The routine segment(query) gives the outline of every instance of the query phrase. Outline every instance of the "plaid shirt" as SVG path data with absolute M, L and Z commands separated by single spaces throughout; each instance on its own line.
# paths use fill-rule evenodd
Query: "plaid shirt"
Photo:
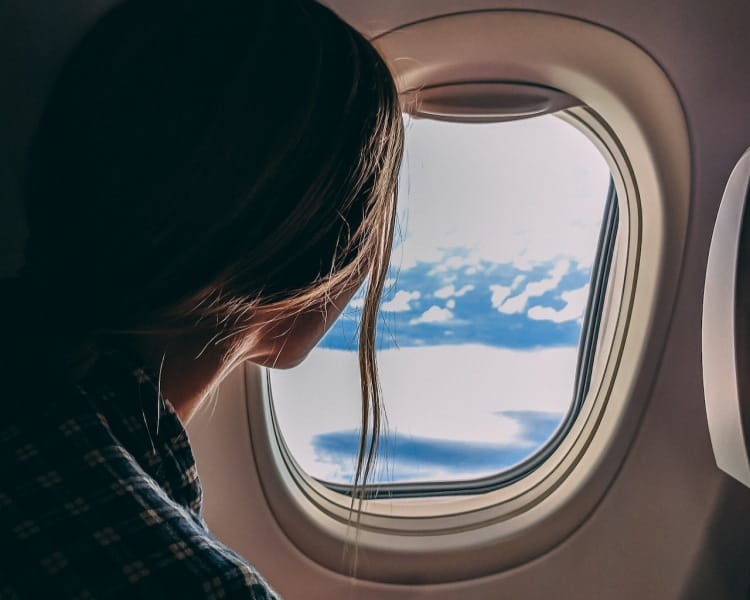
M 184 429 L 171 406 L 159 396 L 153 377 L 141 368 L 133 368 L 121 353 L 108 353 L 78 385 L 61 385 L 12 404 L 0 424 L 0 599 L 31 598 L 124 598 L 277 599 L 260 577 L 240 556 L 216 540 L 209 532 L 201 516 L 201 490 L 191 449 Z M 47 389 L 37 382 L 37 391 Z

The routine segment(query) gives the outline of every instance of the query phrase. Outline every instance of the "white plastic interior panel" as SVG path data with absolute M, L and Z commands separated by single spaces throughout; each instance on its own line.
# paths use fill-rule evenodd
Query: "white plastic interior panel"
M 743 302 L 743 290 L 750 275 L 747 269 L 746 244 L 743 239 L 748 233 L 744 228 L 746 199 L 750 177 L 750 149 L 743 155 L 729 178 L 714 227 L 707 267 L 703 306 L 702 343 L 703 374 L 706 409 L 712 445 L 717 464 L 725 472 L 750 487 L 750 461 L 748 457 L 747 438 L 743 424 L 743 415 L 750 403 L 750 398 L 742 397 L 740 385 L 742 374 L 750 366 L 741 358 L 748 357 L 742 346 L 745 340 L 742 324 L 747 322 L 750 307 Z

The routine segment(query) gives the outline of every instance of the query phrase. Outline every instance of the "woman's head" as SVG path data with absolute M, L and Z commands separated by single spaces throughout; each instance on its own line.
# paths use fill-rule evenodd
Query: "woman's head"
M 395 215 L 395 188 L 403 135 L 398 96 L 387 68 L 368 42 L 324 7 L 304 0 L 128 0 L 103 17 L 67 60 L 41 120 L 29 159 L 27 198 L 29 230 L 26 271 L 57 328 L 94 336 L 101 334 L 194 330 L 202 327 L 227 344 L 227 361 L 241 355 L 249 322 L 263 314 L 275 336 L 293 327 L 294 321 L 329 307 L 331 297 L 346 298 L 368 275 L 370 282 L 360 336 L 365 416 L 378 401 L 373 345 L 376 309 L 388 262 Z
M 28 271 L 40 286 L 64 295 L 55 308 L 73 315 L 91 330 L 115 330 L 181 322 L 189 313 L 225 317 L 250 301 L 271 302 L 304 297 L 330 277 L 363 276 L 373 262 L 362 253 L 392 221 L 392 194 L 402 141 L 398 100 L 386 67 L 368 43 L 326 9 L 309 1 L 151 1 L 131 0 L 104 17 L 71 56 L 50 99 L 33 146 L 28 177 L 29 226 Z

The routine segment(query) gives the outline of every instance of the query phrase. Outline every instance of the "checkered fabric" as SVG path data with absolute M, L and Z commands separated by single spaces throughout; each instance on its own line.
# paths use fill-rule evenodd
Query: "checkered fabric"
M 82 382 L 72 385 L 35 385 L 45 391 L 42 397 L 32 391 L 23 402 L 15 402 L 0 423 L 0 598 L 74 598 L 79 600 L 105 598 L 251 599 L 260 600 L 277 598 L 264 581 L 240 556 L 214 539 L 201 516 L 201 489 L 186 432 L 171 406 L 160 397 L 152 374 L 134 366 L 121 352 L 105 354 Z M 29 382 L 28 389 L 33 390 L 36 382 Z

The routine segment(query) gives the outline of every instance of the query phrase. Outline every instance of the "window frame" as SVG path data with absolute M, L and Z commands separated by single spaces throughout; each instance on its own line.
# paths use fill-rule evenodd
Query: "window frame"
M 478 490 L 436 495 L 432 494 L 365 498 L 360 527 L 376 532 L 390 529 L 384 522 L 391 517 L 404 518 L 421 517 L 434 518 L 449 517 L 491 506 L 498 510 L 495 515 L 512 514 L 554 492 L 559 482 L 556 473 L 574 468 L 586 444 L 581 442 L 593 435 L 607 403 L 606 379 L 612 376 L 611 367 L 621 349 L 629 318 L 628 296 L 634 291 L 626 285 L 627 262 L 633 262 L 625 247 L 634 248 L 632 233 L 640 230 L 639 215 L 632 204 L 628 189 L 635 182 L 627 171 L 628 163 L 615 137 L 599 116 L 587 107 L 573 107 L 555 115 L 581 130 L 597 146 L 610 167 L 613 197 L 617 199 L 617 231 L 623 234 L 615 237 L 611 256 L 606 262 L 611 266 L 607 276 L 612 283 L 611 292 L 600 299 L 607 304 L 598 316 L 598 345 L 610 345 L 592 362 L 587 384 L 591 393 L 583 394 L 576 413 L 568 412 L 569 426 L 555 446 L 545 446 L 549 453 L 521 476 Z M 262 382 L 266 418 L 273 445 L 280 451 L 285 469 L 307 497 L 319 510 L 343 523 L 349 523 L 352 499 L 350 493 L 308 475 L 291 454 L 276 421 L 267 369 L 262 369 L 257 376 Z M 450 507 L 450 499 L 456 499 L 458 509 Z M 456 483 L 463 485 L 483 480 L 467 480 Z M 391 484 L 390 487 L 415 485 L 411 484 Z

